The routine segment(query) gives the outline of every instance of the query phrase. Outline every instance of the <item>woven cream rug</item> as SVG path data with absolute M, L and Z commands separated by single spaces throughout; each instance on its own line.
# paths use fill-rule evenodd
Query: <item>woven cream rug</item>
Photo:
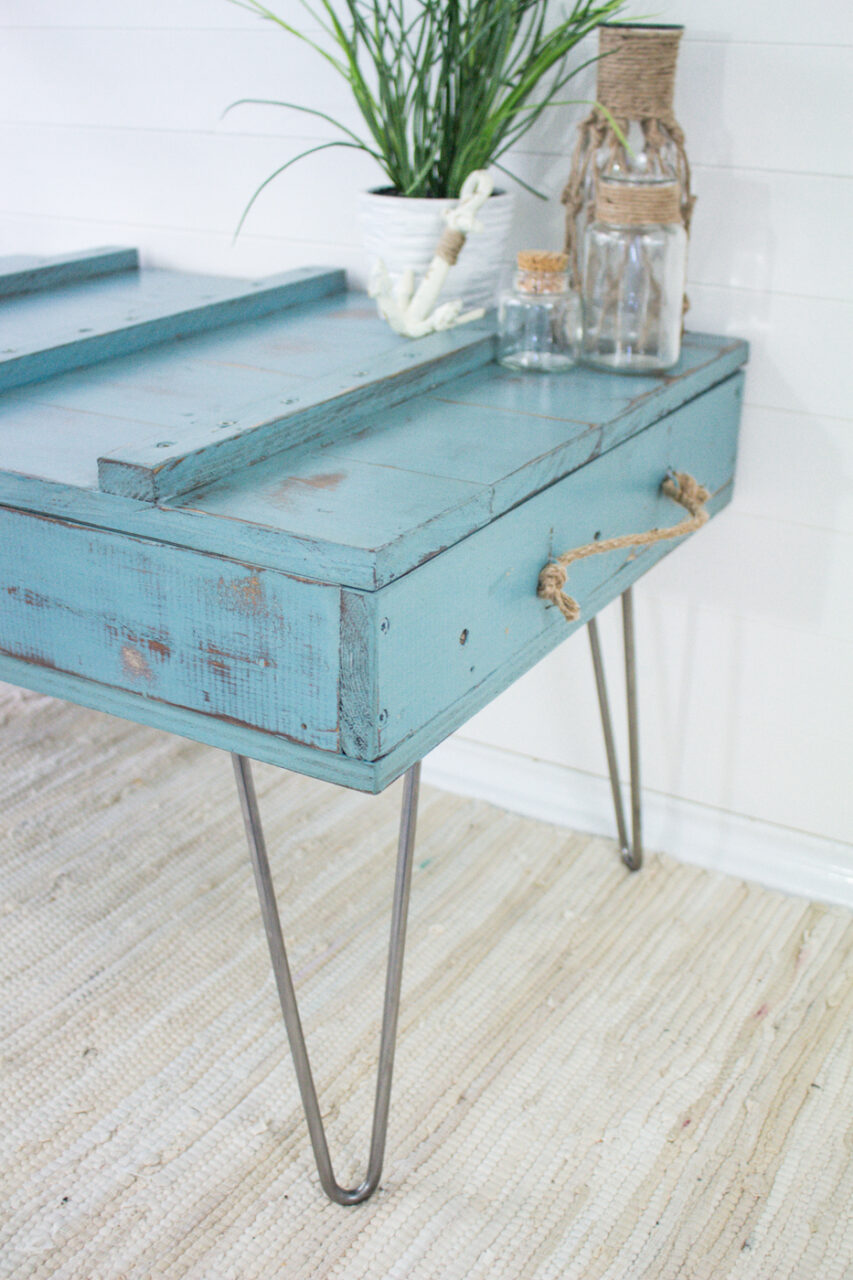
M 461 1280 L 797 1277 L 833 1280 L 853 1275 L 851 1116 L 853 1097 L 853 926 L 848 912 L 790 898 L 658 857 L 634 877 L 622 870 L 613 846 L 428 789 L 423 792 L 388 1150 L 382 1188 L 370 1204 L 349 1210 L 329 1205 L 319 1190 L 272 982 L 228 757 L 222 753 L 0 685 L 0 906 L 2 910 L 2 1138 L 0 1142 L 0 1272 L 4 1277 L 121 1280 L 302 1280 Z M 374 800 L 268 768 L 255 772 L 295 975 L 338 1174 L 358 1178 L 368 1143 L 400 786 Z

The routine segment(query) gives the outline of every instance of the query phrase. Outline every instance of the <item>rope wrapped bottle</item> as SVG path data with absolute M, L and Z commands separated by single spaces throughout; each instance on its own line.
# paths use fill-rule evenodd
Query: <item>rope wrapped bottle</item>
M 596 105 L 579 126 L 570 175 L 561 199 L 566 207 L 566 250 L 570 259 L 573 284 L 579 289 L 582 275 L 581 249 L 585 227 L 593 218 L 598 177 L 608 176 L 649 181 L 674 180 L 678 183 L 681 221 L 688 234 L 694 203 L 684 135 L 674 116 L 673 103 L 677 56 L 683 27 L 622 24 L 608 24 L 599 28 L 599 59 L 597 63 Z M 630 147 L 627 151 L 611 124 L 614 119 Z

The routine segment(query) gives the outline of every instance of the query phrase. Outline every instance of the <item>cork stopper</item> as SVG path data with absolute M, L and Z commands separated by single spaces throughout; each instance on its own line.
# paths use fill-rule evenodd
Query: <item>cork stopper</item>
M 517 263 L 519 271 L 537 273 L 559 273 L 567 270 L 569 259 L 566 253 L 559 252 L 527 250 L 517 253 Z
M 600 181 L 597 188 L 595 206 L 595 220 L 613 225 L 634 226 L 681 223 L 680 190 L 678 183 L 639 183 L 608 181 Z

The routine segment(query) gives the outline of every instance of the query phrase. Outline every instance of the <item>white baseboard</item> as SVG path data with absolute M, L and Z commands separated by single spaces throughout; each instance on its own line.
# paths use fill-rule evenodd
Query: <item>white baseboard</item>
M 677 859 L 811 899 L 853 907 L 853 846 L 658 793 L 643 790 L 644 845 L 647 849 L 663 852 Z M 614 837 L 615 825 L 609 783 L 605 778 L 499 749 L 456 736 L 441 744 L 424 762 L 424 781 L 454 793 L 482 799 L 513 812 L 576 830 Z M 626 794 L 626 814 L 631 814 Z

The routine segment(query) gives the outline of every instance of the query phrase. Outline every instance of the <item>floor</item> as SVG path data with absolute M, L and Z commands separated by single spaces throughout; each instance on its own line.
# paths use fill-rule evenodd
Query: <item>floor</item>
M 272 982 L 228 759 L 223 753 L 1 685 L 0 866 L 3 1121 L 0 1146 L 0 1276 L 97 1280 L 268 1280 L 391 1280 L 598 1280 L 753 1277 L 835 1280 L 853 1276 L 853 921 L 849 912 L 792 898 L 658 856 L 637 876 L 623 871 L 612 842 L 554 828 L 426 787 L 422 800 L 388 1152 L 382 1188 L 367 1206 L 340 1210 L 319 1192 Z M 374 800 L 263 767 L 256 774 L 295 977 L 338 1176 L 357 1178 L 367 1149 L 400 785 Z

